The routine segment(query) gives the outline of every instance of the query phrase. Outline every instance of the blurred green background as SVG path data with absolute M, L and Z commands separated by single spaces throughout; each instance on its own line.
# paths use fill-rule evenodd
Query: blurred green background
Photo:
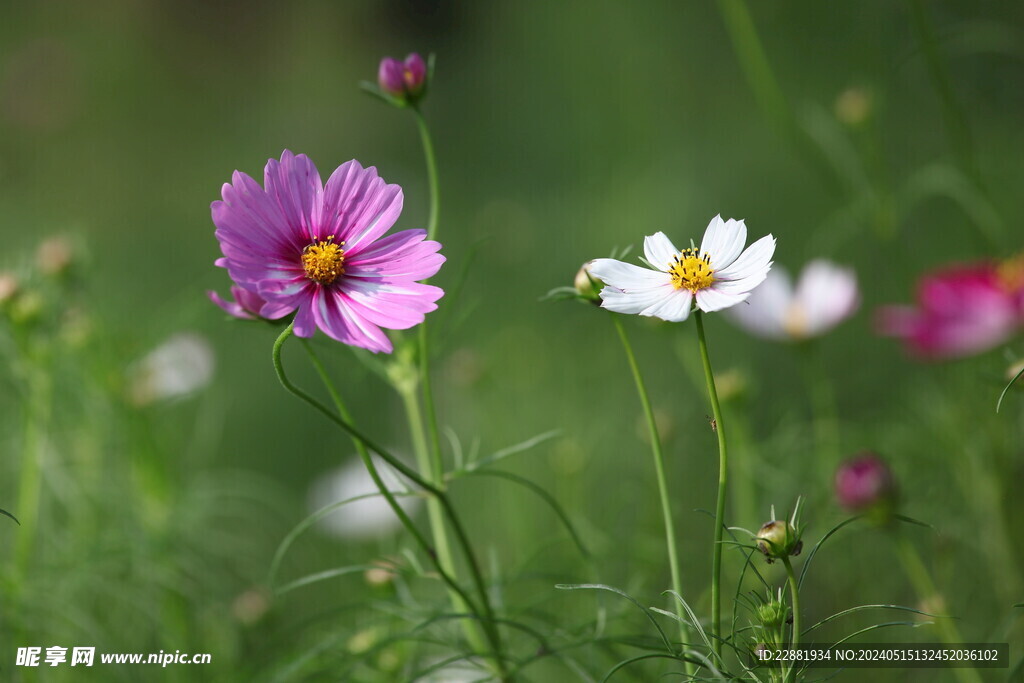
M 662 229 L 680 243 L 699 239 L 711 216 L 745 218 L 752 238 L 771 232 L 779 240 L 775 261 L 793 271 L 819 255 L 856 268 L 863 293 L 860 313 L 819 344 L 818 359 L 837 396 L 841 454 L 872 448 L 888 456 L 900 479 L 906 513 L 936 526 L 915 535 L 968 641 L 1023 639 L 1011 606 L 1022 601 L 1022 397 L 993 413 L 1009 359 L 999 351 L 951 364 L 919 364 L 871 331 L 871 310 L 881 303 L 909 301 L 920 272 L 951 261 L 1010 256 L 1021 247 L 1023 6 L 997 2 L 621 3 L 599 0 L 552 3 L 59 1 L 4 4 L 0 32 L 0 267 L 25 274 L 43 237 L 67 234 L 76 248 L 75 279 L 47 305 L 88 311 L 90 341 L 56 360 L 37 535 L 27 573 L 7 571 L 0 676 L 8 680 L 224 680 L 337 680 L 355 634 L 378 621 L 358 574 L 275 597 L 252 619 L 239 615 L 239 596 L 263 596 L 277 543 L 307 514 L 306 491 L 317 477 L 353 456 L 346 438 L 279 388 L 269 361 L 274 332 L 259 325 L 227 324 L 204 290 L 228 291 L 208 207 L 236 168 L 262 180 L 262 166 L 285 148 L 310 155 L 324 176 L 352 157 L 406 189 L 400 228 L 421 227 L 427 216 L 426 178 L 413 118 L 359 93 L 357 82 L 374 79 L 381 56 L 435 52 L 438 66 L 424 112 L 435 134 L 443 195 L 439 236 L 449 261 L 435 281 L 450 288 L 469 267 L 465 290 L 440 302 L 435 386 L 441 419 L 467 450 L 476 440 L 484 454 L 556 428 L 559 436 L 505 463 L 555 495 L 594 552 L 594 563 L 581 562 L 549 509 L 500 480 L 459 481 L 453 488 L 487 565 L 517 579 L 506 587 L 508 604 L 545 606 L 568 632 L 591 620 L 600 602 L 618 615 L 619 603 L 552 589 L 555 583 L 601 580 L 656 603 L 668 580 L 654 479 L 632 380 L 607 315 L 580 304 L 538 301 L 550 288 L 570 283 L 579 265 Z M 809 363 L 800 350 L 752 339 L 717 316 L 708 317 L 715 370 L 740 372 L 746 391 L 726 406 L 739 428 L 731 524 L 753 529 L 804 494 L 811 542 L 842 518 L 828 496 L 834 457 L 817 452 L 810 420 Z M 627 321 L 666 433 L 687 597 L 706 610 L 711 522 L 717 461 L 691 326 Z M 893 554 L 876 531 L 849 529 L 817 562 L 803 601 L 811 622 L 856 603 L 917 604 Z M 124 370 L 162 340 L 184 329 L 206 336 L 217 354 L 213 384 L 189 400 L 138 408 L 121 399 Z M 16 646 L 94 644 L 103 651 L 210 651 L 211 667 L 34 672 L 14 668 Z M 342 347 L 319 335 L 313 344 L 339 380 L 361 426 L 398 452 L 410 453 L 399 400 Z M 403 538 L 344 544 L 314 530 L 301 537 L 281 566 L 285 579 L 397 553 Z M 4 425 L 0 507 L 15 512 L 27 400 L 13 371 L 1 402 Z M 298 382 L 316 386 L 303 358 L 287 354 Z M 0 519 L 0 549 L 27 531 Z M 564 680 L 565 668 L 540 668 L 536 680 Z M 599 679 L 611 661 L 596 655 L 585 664 Z M 391 680 L 371 665 L 350 680 Z M 623 629 L 643 633 L 644 623 L 625 612 Z M 930 671 L 915 671 L 899 678 L 935 681 Z M 890 639 L 930 639 L 907 628 Z

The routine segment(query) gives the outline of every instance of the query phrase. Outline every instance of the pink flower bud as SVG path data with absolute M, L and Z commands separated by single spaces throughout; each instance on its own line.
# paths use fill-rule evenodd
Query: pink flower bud
M 380 64 L 378 74 L 378 84 L 382 91 L 395 97 L 408 100 L 417 98 L 423 92 L 426 81 L 427 67 L 423 58 L 418 53 L 411 53 L 403 62 L 391 57 L 385 57 Z
M 896 490 L 895 479 L 889 466 L 875 453 L 865 452 L 849 459 L 842 463 L 837 470 L 835 478 L 835 486 L 836 498 L 841 506 L 853 512 L 861 512 L 873 509 L 890 509 L 895 502 Z

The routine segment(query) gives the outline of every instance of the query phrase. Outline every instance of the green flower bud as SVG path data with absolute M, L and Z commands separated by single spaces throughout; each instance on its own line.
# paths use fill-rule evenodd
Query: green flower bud
M 598 305 L 601 301 L 599 293 L 605 284 L 590 274 L 590 267 L 593 261 L 588 261 L 580 268 L 575 277 L 574 282 L 574 287 L 579 296 Z
M 774 631 L 780 628 L 786 623 L 789 616 L 789 608 L 780 600 L 773 599 L 758 605 L 756 612 L 757 619 L 761 626 L 770 631 Z
M 764 524 L 756 535 L 758 548 L 766 557 L 768 562 L 772 563 L 775 559 L 782 559 L 799 555 L 803 545 L 794 526 L 789 522 L 777 520 L 773 520 Z

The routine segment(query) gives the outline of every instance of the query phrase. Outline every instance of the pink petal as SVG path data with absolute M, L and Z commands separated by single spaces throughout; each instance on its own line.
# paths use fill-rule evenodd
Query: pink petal
M 278 204 L 286 222 L 286 227 L 290 233 L 299 235 L 307 243 L 315 235 L 317 226 L 314 220 L 315 214 L 319 212 L 322 183 L 316 167 L 305 154 L 294 155 L 288 150 L 284 150 L 280 162 L 273 159 L 269 160 L 265 169 L 265 180 L 266 194 Z
M 339 292 L 330 291 L 325 288 L 318 288 L 313 297 L 312 306 L 313 313 L 317 326 L 333 339 L 351 345 L 362 347 L 374 352 L 391 352 L 392 346 L 387 336 L 375 325 L 353 311 Z
M 347 253 L 354 257 L 393 226 L 401 212 L 403 204 L 403 195 L 400 186 L 386 184 L 377 174 L 376 169 L 372 167 L 364 169 L 357 161 L 351 160 L 338 168 L 329 179 L 324 191 L 320 223 L 323 234 L 334 234 L 339 242 L 344 242 Z

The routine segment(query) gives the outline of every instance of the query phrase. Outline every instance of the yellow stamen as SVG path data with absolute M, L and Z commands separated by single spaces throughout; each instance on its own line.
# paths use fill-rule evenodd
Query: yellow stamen
M 343 267 L 344 259 L 344 251 L 341 247 L 344 243 L 337 244 L 333 243 L 334 236 L 328 236 L 326 240 L 315 241 L 304 248 L 301 258 L 307 277 L 312 280 L 322 284 L 330 284 L 345 272 Z
M 1014 293 L 1024 288 L 1024 254 L 1021 254 L 1004 261 L 999 264 L 996 271 L 998 280 L 1004 289 L 1009 292 Z
M 669 268 L 672 284 L 677 289 L 685 288 L 694 293 L 711 286 L 714 280 L 710 257 L 707 253 L 701 254 L 695 249 L 683 249 L 675 258 Z

